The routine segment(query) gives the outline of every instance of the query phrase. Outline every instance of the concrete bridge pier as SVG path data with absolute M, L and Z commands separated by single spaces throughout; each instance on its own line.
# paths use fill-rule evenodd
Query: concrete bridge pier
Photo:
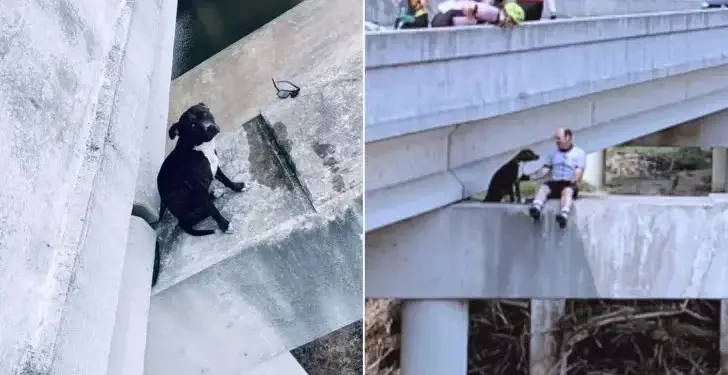
M 556 345 L 556 341 L 551 331 L 562 316 L 564 312 L 565 304 L 565 300 L 561 299 L 559 300 L 531 300 L 531 324 L 530 328 L 531 336 L 530 342 L 529 365 L 531 375 L 547 375 L 552 368 L 558 363 L 558 348 Z
M 468 332 L 469 320 L 467 300 L 407 300 L 404 304 L 402 319 L 401 368 L 402 375 L 461 375 L 467 373 L 468 353 Z
M 602 188 L 605 180 L 606 150 L 602 150 L 587 155 L 585 172 L 583 180 L 598 189 Z
M 728 148 L 724 147 L 714 147 L 712 150 L 712 169 L 711 192 L 715 193 L 722 192 L 726 192 L 726 185 L 728 174 Z

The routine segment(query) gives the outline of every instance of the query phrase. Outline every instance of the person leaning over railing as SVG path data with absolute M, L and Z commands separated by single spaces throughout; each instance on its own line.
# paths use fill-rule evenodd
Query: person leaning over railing
M 525 14 L 523 9 L 518 4 L 511 2 L 506 3 L 502 8 L 492 5 L 486 1 L 472 1 L 450 0 L 441 4 L 438 8 L 438 12 L 433 18 L 431 27 L 442 27 L 461 26 L 483 24 L 488 24 L 495 25 L 499 27 L 512 27 L 517 25 L 524 21 Z
M 404 29 L 427 28 L 429 25 L 429 19 L 427 9 L 427 0 L 391 0 L 397 9 L 398 14 L 394 24 L 395 29 Z

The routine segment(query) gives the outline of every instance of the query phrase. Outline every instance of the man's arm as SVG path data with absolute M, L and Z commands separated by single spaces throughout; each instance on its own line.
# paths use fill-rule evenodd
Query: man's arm
M 526 177 L 524 180 L 538 180 L 546 177 L 551 171 L 551 166 L 549 165 L 545 165 L 530 174 L 523 176 Z
M 578 157 L 576 161 L 574 177 L 573 176 L 572 183 L 575 185 L 581 182 L 582 180 L 586 164 L 586 156 L 584 152 L 580 152 Z
M 525 181 L 532 180 L 538 180 L 544 178 L 551 172 L 552 164 L 552 157 L 550 154 L 542 167 L 535 171 L 530 174 L 524 174 L 521 179 Z

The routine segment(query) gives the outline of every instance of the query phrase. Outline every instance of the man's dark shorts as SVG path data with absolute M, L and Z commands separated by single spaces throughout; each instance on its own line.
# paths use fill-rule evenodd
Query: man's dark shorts
M 549 187 L 550 191 L 549 195 L 548 195 L 547 199 L 560 199 L 563 190 L 567 187 L 571 187 L 574 190 L 573 199 L 577 199 L 579 190 L 577 186 L 570 181 L 565 181 L 548 181 L 544 184 Z

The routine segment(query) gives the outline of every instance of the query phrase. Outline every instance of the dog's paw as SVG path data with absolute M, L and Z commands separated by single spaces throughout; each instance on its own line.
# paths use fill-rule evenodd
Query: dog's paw
M 242 182 L 236 182 L 238 183 L 233 183 L 233 185 L 232 190 L 236 192 L 242 192 L 245 188 L 245 184 Z
M 221 232 L 228 232 L 230 228 L 230 222 L 226 220 L 224 222 L 220 223 L 218 223 L 219 228 L 223 231 Z

